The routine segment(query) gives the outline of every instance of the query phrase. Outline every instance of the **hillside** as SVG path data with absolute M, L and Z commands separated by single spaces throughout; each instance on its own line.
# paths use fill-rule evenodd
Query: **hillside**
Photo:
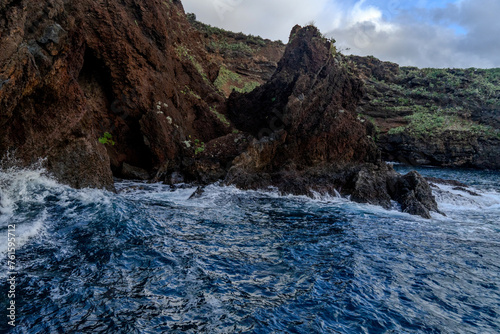
M 413 67 L 402 67 L 393 63 L 381 61 L 373 57 L 348 56 L 353 68 L 364 82 L 364 94 L 357 111 L 361 117 L 365 117 L 375 125 L 377 133 L 375 138 L 385 160 L 398 161 L 414 165 L 427 165 L 499 169 L 500 163 L 500 69 L 421 69 Z M 215 84 L 228 97 L 233 89 L 237 92 L 249 92 L 269 79 L 276 69 L 277 64 L 285 49 L 285 45 L 279 41 L 275 42 L 254 36 L 231 32 L 196 21 L 194 14 L 187 14 L 191 24 L 204 36 L 205 48 L 219 67 L 219 75 Z
M 402 161 L 411 164 L 427 164 L 441 166 L 487 168 L 500 169 L 500 81 L 500 69 L 420 69 L 412 67 L 400 67 L 396 64 L 382 61 L 372 57 L 350 56 L 360 70 L 365 84 L 365 95 L 358 109 L 358 113 L 365 115 L 376 124 L 379 132 L 378 143 L 386 159 Z
M 219 66 L 218 76 L 214 82 L 215 86 L 228 97 L 233 90 L 240 92 L 248 92 L 268 81 L 276 70 L 280 59 L 283 56 L 286 45 L 279 41 L 273 41 L 256 36 L 232 32 L 205 24 L 196 20 L 195 14 L 187 14 L 187 17 L 192 26 L 201 33 L 204 41 L 205 48 L 211 56 L 211 60 Z

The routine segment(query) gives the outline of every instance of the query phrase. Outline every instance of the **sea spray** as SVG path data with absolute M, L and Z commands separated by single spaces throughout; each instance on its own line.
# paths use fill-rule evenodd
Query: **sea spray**
M 0 166 L 0 230 L 3 234 L 7 233 L 8 225 L 16 226 L 17 244 L 19 248 L 31 237 L 37 234 L 42 228 L 46 213 L 44 206 L 44 199 L 47 195 L 47 189 L 62 187 L 47 175 L 45 170 L 42 166 L 42 161 L 27 168 L 17 167 L 17 160 L 4 158 Z M 7 243 L 0 243 L 0 254 L 4 254 L 7 249 Z
M 76 201 L 82 205 L 96 202 L 100 205 L 111 205 L 111 194 L 106 191 L 95 189 L 83 189 L 77 190 L 57 182 L 46 170 L 43 166 L 45 162 L 41 160 L 28 167 L 19 167 L 20 162 L 11 157 L 3 159 L 0 165 L 0 231 L 4 234 L 9 224 L 15 224 L 16 228 L 18 247 L 22 246 L 31 238 L 43 234 L 46 223 L 51 221 L 53 213 L 48 211 L 60 210 Z M 7 244 L 2 242 L 0 246 L 0 254 L 5 254 Z M 75 215 L 75 209 L 70 207 L 65 214 L 69 216 L 72 211 Z

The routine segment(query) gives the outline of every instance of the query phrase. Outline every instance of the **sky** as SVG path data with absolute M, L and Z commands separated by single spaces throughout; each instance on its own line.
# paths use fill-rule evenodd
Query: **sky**
M 228 30 L 261 36 L 265 38 L 287 42 L 292 27 L 296 24 L 305 25 L 313 23 L 328 37 L 332 37 L 337 41 L 336 46 L 345 54 L 372 55 L 382 60 L 395 62 L 404 66 L 447 68 L 467 68 L 471 67 L 484 68 L 500 67 L 500 0 L 295 0 L 182 0 L 186 12 L 195 13 L 198 20 Z

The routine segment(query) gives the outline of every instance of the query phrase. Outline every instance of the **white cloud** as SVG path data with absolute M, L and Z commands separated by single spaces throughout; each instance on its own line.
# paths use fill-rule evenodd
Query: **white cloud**
M 390 23 L 386 22 L 382 19 L 382 11 L 379 9 L 373 6 L 364 7 L 365 1 L 366 0 L 362 0 L 357 2 L 354 6 L 351 14 L 349 18 L 350 22 L 349 23 L 350 26 L 356 25 L 357 23 L 364 22 L 371 22 L 374 24 L 376 31 L 383 31 L 390 30 L 393 28 Z
M 251 1 L 235 0 L 184 0 L 183 3 L 186 12 L 194 12 L 199 20 L 213 25 L 237 32 L 242 31 L 250 34 L 259 35 L 265 38 L 287 40 L 292 27 L 296 24 L 305 24 L 310 21 L 316 20 L 327 7 L 329 0 L 310 0 L 307 2 L 300 0 L 255 0 Z
M 500 11 L 500 0 L 463 0 L 448 4 L 443 0 L 440 6 L 429 7 L 430 1 L 422 0 L 414 2 L 415 6 L 396 0 L 381 2 L 384 8 L 368 4 L 366 0 L 352 1 L 329 0 L 255 0 L 251 1 L 237 0 L 183 0 L 186 11 L 195 13 L 200 21 L 236 32 L 240 31 L 272 39 L 280 39 L 286 42 L 292 27 L 296 24 L 304 25 L 312 20 L 326 34 L 335 38 L 341 48 L 351 48 L 352 53 L 363 55 L 373 55 L 383 60 L 393 61 L 403 65 L 410 65 L 422 67 L 500 67 L 500 39 L 497 34 L 500 30 L 500 20 L 496 17 Z M 463 28 L 458 34 L 456 26 Z
M 402 11 L 390 23 L 384 22 L 381 17 L 374 16 L 365 21 L 332 29 L 328 34 L 334 36 L 342 47 L 351 49 L 351 53 L 363 55 L 373 55 L 381 59 L 393 61 L 402 65 L 409 65 L 423 67 L 500 67 L 500 41 L 496 32 L 500 31 L 500 23 L 495 13 L 500 13 L 500 2 L 496 0 L 488 0 L 480 2 L 472 0 L 463 0 L 454 4 L 449 4 L 443 8 L 420 9 L 416 12 Z M 457 33 L 453 26 L 462 27 L 465 32 L 461 31 Z M 389 23 L 389 29 L 380 29 L 380 27 L 388 27 L 384 24 Z

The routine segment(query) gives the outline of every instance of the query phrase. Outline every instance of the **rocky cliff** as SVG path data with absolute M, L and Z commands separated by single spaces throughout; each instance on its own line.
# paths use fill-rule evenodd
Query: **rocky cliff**
M 219 180 L 245 188 L 263 188 L 274 186 L 286 193 L 305 194 L 339 191 L 357 201 L 389 206 L 396 200 L 405 211 L 429 218 L 429 211 L 439 211 L 427 184 L 416 172 L 402 177 L 380 161 L 379 151 L 374 143 L 375 127 L 366 119 L 356 114 L 357 103 L 364 96 L 363 83 L 353 61 L 337 53 L 332 42 L 324 38 L 315 27 L 294 27 L 285 51 L 279 42 L 273 43 L 256 38 L 240 42 L 241 35 L 236 34 L 224 40 L 190 23 L 179 1 L 131 0 L 98 2 L 87 0 L 72 1 L 52 0 L 39 1 L 5 0 L 0 7 L 1 46 L 0 63 L 0 154 L 10 152 L 26 165 L 46 156 L 48 170 L 60 180 L 75 187 L 113 187 L 113 176 L 159 180 L 171 183 L 186 181 L 207 183 Z M 234 61 L 236 57 L 250 58 L 245 62 Z M 244 48 L 253 42 L 256 47 Z
M 386 160 L 401 161 L 409 164 L 500 169 L 500 69 L 420 69 L 412 67 L 400 67 L 395 63 L 383 62 L 373 57 L 365 57 L 351 56 L 350 58 L 362 73 L 362 78 L 365 84 L 365 93 L 357 112 L 366 116 L 378 127 L 378 143 Z
M 412 67 L 401 67 L 393 63 L 381 61 L 373 57 L 349 56 L 350 60 L 359 71 L 364 84 L 363 97 L 357 110 L 358 114 L 366 117 L 375 125 L 377 134 L 375 138 L 385 160 L 399 161 L 415 165 L 429 165 L 499 169 L 500 134 L 500 71 L 496 69 L 420 69 Z M 204 24 L 195 20 L 195 16 L 190 13 L 193 26 L 203 34 L 206 49 L 220 68 L 220 74 L 216 84 L 227 97 L 234 90 L 241 92 L 249 91 L 270 79 L 285 49 L 285 45 L 256 37 L 227 31 Z
M 182 157 L 194 156 L 194 140 L 204 142 L 225 134 L 229 131 L 215 111 L 224 103 L 224 97 L 211 83 L 217 77 L 218 67 L 207 60 L 208 56 L 201 42 L 201 35 L 189 26 L 180 1 L 92 1 L 88 0 L 70 1 L 55 0 L 35 1 L 7 1 L 2 2 L 0 9 L 1 48 L 0 61 L 0 152 L 15 151 L 15 155 L 27 164 L 41 157 L 46 157 L 49 170 L 62 181 L 77 187 L 92 186 L 113 187 L 112 173 L 121 176 L 123 164 L 139 167 L 158 175 L 182 168 Z

